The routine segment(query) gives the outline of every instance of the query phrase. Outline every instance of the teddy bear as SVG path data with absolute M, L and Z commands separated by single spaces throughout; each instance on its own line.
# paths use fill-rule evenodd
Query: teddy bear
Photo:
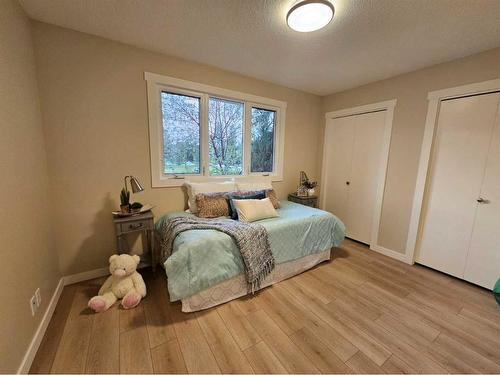
M 97 296 L 92 297 L 88 303 L 89 307 L 96 312 L 103 312 L 113 305 L 118 299 L 122 299 L 121 303 L 124 309 L 130 309 L 136 307 L 146 295 L 146 286 L 141 275 L 136 270 L 141 258 L 136 255 L 120 254 L 122 255 L 112 255 L 109 259 L 109 270 L 111 274 L 104 283 L 100 289 Z

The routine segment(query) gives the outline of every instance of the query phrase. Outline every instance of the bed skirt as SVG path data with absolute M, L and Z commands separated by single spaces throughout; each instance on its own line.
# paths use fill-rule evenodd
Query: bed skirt
M 247 294 L 247 285 L 244 274 L 234 277 L 195 294 L 187 298 L 181 300 L 182 304 L 182 312 L 193 312 L 210 308 L 215 306 L 243 296 Z M 261 289 L 263 288 L 289 278 L 305 271 L 324 261 L 329 261 L 331 250 L 325 251 L 313 254 L 291 261 L 279 264 L 275 268 L 266 278 L 262 283 Z

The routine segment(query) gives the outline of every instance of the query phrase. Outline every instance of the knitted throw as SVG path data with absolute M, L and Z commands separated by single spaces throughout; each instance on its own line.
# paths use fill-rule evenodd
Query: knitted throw
M 261 283 L 264 279 L 275 267 L 275 261 L 269 243 L 267 231 L 262 225 L 253 223 L 246 223 L 229 219 L 208 219 L 188 217 L 176 217 L 164 221 L 159 229 L 162 264 L 170 255 L 173 248 L 173 243 L 177 235 L 182 232 L 189 230 L 193 230 L 210 229 L 222 232 L 230 236 L 234 241 L 240 252 L 244 262 L 246 280 L 248 287 L 248 292 L 253 294 L 256 291 L 260 289 Z

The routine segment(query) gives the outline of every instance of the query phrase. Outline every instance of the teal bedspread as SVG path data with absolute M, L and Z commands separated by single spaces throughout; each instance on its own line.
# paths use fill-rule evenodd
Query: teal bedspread
M 244 265 L 239 251 L 231 237 L 221 232 L 213 230 L 189 230 L 178 235 L 174 242 L 172 255 L 167 259 L 164 265 L 168 278 L 168 287 L 171 301 L 180 300 L 240 274 L 244 274 Z M 258 222 L 267 229 L 271 248 L 277 264 L 290 261 L 338 246 L 344 238 L 345 230 L 344 224 L 332 214 L 325 211 L 282 200 L 278 218 L 265 219 Z M 163 221 L 171 217 L 188 216 L 193 214 L 177 212 L 163 216 L 156 224 L 157 230 Z

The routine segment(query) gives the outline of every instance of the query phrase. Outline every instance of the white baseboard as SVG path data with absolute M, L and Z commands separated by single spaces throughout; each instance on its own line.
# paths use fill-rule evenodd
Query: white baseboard
M 61 277 L 51 299 L 42 319 L 24 356 L 20 366 L 18 369 L 17 373 L 28 373 L 31 367 L 33 361 L 52 317 L 62 292 L 64 286 L 104 276 L 109 275 L 109 271 L 108 267 L 105 267 L 85 272 Z
M 103 267 L 105 268 L 101 268 L 97 269 L 76 274 L 66 276 L 62 277 L 63 282 L 64 286 L 74 284 L 80 282 L 89 280 L 109 275 L 109 268 L 107 267 Z
M 64 285 L 63 278 L 61 278 L 53 294 L 45 312 L 41 321 L 26 352 L 17 373 L 28 373 L 38 349 L 40 345 L 53 314 L 63 289 Z
M 370 249 L 382 254 L 400 261 L 411 265 L 414 263 L 407 254 L 405 254 L 389 249 L 383 247 L 378 245 L 370 245 Z

